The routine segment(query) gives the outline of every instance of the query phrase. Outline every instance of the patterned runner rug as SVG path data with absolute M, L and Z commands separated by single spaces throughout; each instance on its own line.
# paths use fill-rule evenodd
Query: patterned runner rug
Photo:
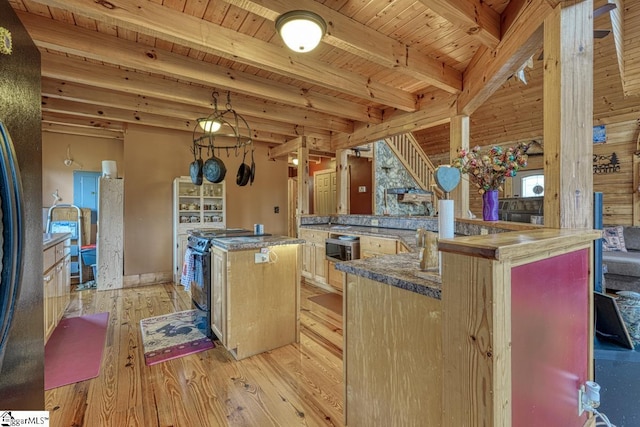
M 144 350 L 145 363 L 149 366 L 172 359 L 214 348 L 214 343 L 202 332 L 207 321 L 203 316 L 196 316 L 197 310 L 188 310 L 144 319 L 140 321 Z

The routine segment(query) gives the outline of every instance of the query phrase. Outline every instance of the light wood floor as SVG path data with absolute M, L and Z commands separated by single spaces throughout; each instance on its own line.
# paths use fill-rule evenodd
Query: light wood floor
M 51 390 L 45 392 L 46 409 L 50 411 L 51 426 L 199 426 L 343 426 L 343 389 L 341 316 L 307 301 L 307 297 L 316 295 L 324 291 L 303 284 L 301 292 L 301 335 L 299 344 L 291 345 L 236 362 L 218 342 L 215 349 L 180 358 L 149 367 L 145 365 L 139 323 L 141 319 L 191 308 L 188 294 L 172 284 L 165 284 L 113 291 L 86 290 L 72 293 L 72 300 L 65 316 L 69 317 L 106 311 L 110 313 L 107 341 L 99 378 Z

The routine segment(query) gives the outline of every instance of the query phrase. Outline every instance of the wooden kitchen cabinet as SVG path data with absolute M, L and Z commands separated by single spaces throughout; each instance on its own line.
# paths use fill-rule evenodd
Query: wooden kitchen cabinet
M 71 273 L 71 268 L 72 264 L 71 257 L 70 253 L 66 253 L 64 258 L 63 279 L 64 298 L 63 303 L 64 307 L 62 311 L 64 313 L 70 302 Z
M 377 256 L 397 253 L 397 241 L 394 239 L 389 239 L 367 236 L 360 236 L 360 258 L 368 258 Z
M 56 326 L 56 312 L 55 295 L 56 291 L 55 268 L 54 268 L 47 272 L 43 276 L 44 302 L 44 320 L 45 342 L 46 342 Z
M 342 293 L 344 285 L 343 286 L 345 274 L 341 271 L 336 270 L 335 266 L 335 262 L 329 261 L 328 264 L 328 282 L 331 286 L 333 288 L 341 293 Z
M 212 288 L 211 292 L 212 330 L 229 352 L 238 360 L 295 342 L 299 340 L 299 255 L 299 245 L 280 245 L 268 247 L 271 261 L 266 263 L 255 263 L 255 255 L 261 248 L 228 252 L 217 247 L 212 247 Z
M 71 243 L 69 239 L 43 250 L 43 272 L 44 322 L 45 342 L 46 342 L 64 314 L 70 300 L 71 261 L 70 248 Z
M 226 228 L 226 205 L 225 182 L 217 183 L 211 183 L 205 179 L 200 186 L 193 184 L 190 177 L 176 177 L 173 183 L 173 277 L 174 283 L 179 283 L 181 275 L 188 234 L 189 230 L 199 229 Z
M 303 247 L 302 276 L 314 283 L 322 285 L 327 285 L 328 267 L 328 263 L 326 259 L 325 245 L 325 241 L 328 237 L 328 233 L 314 230 L 300 230 L 300 238 L 305 240 Z

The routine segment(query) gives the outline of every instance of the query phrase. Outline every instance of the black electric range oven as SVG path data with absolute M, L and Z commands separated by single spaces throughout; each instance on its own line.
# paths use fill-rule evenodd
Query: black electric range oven
M 228 237 L 249 236 L 254 236 L 253 231 L 242 229 L 208 229 L 204 230 L 194 230 L 189 233 L 187 244 L 193 258 L 193 276 L 190 285 L 193 309 L 198 310 L 196 324 L 206 336 L 213 339 L 214 335 L 211 328 L 212 315 L 211 310 L 211 288 L 212 270 L 211 252 L 212 240 Z

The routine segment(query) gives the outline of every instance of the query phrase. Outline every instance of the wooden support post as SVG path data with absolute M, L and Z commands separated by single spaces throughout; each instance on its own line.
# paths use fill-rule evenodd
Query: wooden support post
M 345 215 L 349 213 L 349 197 L 350 185 L 348 163 L 348 150 L 336 150 L 337 172 L 337 184 L 336 182 L 337 190 L 337 213 Z
M 124 179 L 100 178 L 99 183 L 98 216 L 99 231 L 97 237 L 97 271 L 98 275 L 96 279 L 97 290 L 123 289 L 124 262 L 123 258 L 124 238 Z
M 459 148 L 469 149 L 469 116 L 462 115 L 452 117 L 450 125 L 450 158 L 453 159 L 457 154 Z M 466 175 L 462 175 L 461 181 L 457 188 L 450 193 L 450 198 L 454 200 L 455 217 L 460 218 L 466 217 L 469 210 L 469 180 Z
M 553 228 L 593 228 L 593 179 L 592 164 L 593 144 L 592 140 L 593 106 L 593 0 L 562 2 L 544 22 L 544 152 L 545 170 L 544 225 Z
M 310 210 L 309 199 L 310 189 L 309 185 L 310 181 L 309 176 L 309 156 L 308 149 L 306 146 L 306 137 L 303 136 L 301 145 L 298 149 L 297 153 L 298 163 L 297 169 L 298 177 L 298 207 L 297 226 L 299 229 L 300 223 L 300 216 L 310 214 Z

